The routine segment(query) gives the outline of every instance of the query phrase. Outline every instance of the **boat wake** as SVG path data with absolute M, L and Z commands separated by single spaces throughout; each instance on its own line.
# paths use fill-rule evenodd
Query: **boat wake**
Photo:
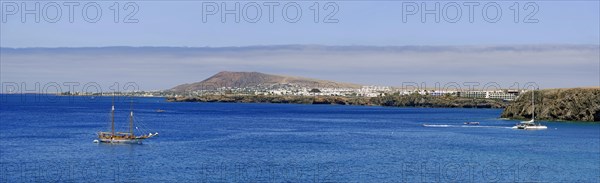
M 423 124 L 424 127 L 444 128 L 505 128 L 510 129 L 513 127 L 499 126 L 495 126 L 477 125 L 459 125 L 441 124 Z

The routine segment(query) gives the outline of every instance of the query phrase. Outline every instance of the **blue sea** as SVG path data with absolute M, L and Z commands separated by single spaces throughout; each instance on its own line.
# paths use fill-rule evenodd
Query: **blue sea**
M 127 131 L 130 105 L 133 104 L 137 134 L 158 132 L 159 136 L 146 140 L 142 145 L 114 145 L 93 143 L 97 132 L 110 130 L 111 97 L 85 97 L 42 95 L 0 95 L 0 163 L 1 167 L 0 182 L 600 182 L 600 124 L 569 122 L 542 122 L 550 128 L 542 131 L 525 131 L 509 129 L 519 121 L 499 119 L 501 109 L 399 108 L 367 106 L 218 103 L 171 103 L 162 98 L 137 98 L 117 97 L 115 119 L 118 131 Z M 480 126 L 466 126 L 461 124 L 471 121 L 481 122 Z

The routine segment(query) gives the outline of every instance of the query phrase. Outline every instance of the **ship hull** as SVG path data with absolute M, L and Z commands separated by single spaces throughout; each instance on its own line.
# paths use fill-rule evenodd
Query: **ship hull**
M 545 126 L 529 126 L 531 127 L 526 127 L 525 130 L 544 130 L 548 128 Z
M 142 144 L 143 139 L 99 139 L 99 142 L 102 143 L 122 144 Z
M 513 126 L 512 129 L 530 130 L 544 130 L 548 128 L 546 126 L 538 125 L 533 126 L 519 125 L 515 125 L 517 126 Z

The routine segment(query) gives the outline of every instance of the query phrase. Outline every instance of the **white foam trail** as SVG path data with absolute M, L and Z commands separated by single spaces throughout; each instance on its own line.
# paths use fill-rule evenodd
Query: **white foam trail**
M 499 126 L 494 126 L 476 125 L 457 125 L 439 124 L 434 125 L 432 124 L 423 124 L 424 127 L 429 127 L 446 128 L 461 128 L 459 127 L 468 128 L 511 128 L 513 127 Z
M 457 125 L 433 125 L 423 124 L 424 127 L 454 127 Z

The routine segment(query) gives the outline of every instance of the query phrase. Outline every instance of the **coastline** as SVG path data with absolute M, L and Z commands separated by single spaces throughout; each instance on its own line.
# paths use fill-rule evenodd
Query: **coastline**
M 508 102 L 494 99 L 485 99 L 465 98 L 450 96 L 437 97 L 418 95 L 397 95 L 377 97 L 354 97 L 332 96 L 283 96 L 261 95 L 238 95 L 233 94 L 229 95 L 207 95 L 192 97 L 165 97 L 168 102 L 210 102 L 237 103 L 278 103 L 301 104 L 326 105 L 347 105 L 370 106 L 408 107 L 443 108 L 503 108 L 508 106 Z
M 404 107 L 433 108 L 502 108 L 504 112 L 498 117 L 513 120 L 526 120 L 531 119 L 531 102 L 527 96 L 531 96 L 531 91 L 524 94 L 515 101 L 504 101 L 497 99 L 473 98 L 467 98 L 452 96 L 404 95 L 395 95 L 372 97 L 316 96 L 294 96 L 252 95 L 229 94 L 219 95 L 207 95 L 191 97 L 166 97 L 167 102 L 206 102 L 210 103 L 214 102 L 231 103 L 273 103 L 296 104 L 327 105 L 346 105 L 369 106 Z M 570 89 L 548 89 L 537 91 L 540 95 L 536 100 L 536 119 L 539 120 L 559 122 L 600 122 L 600 89 L 592 88 L 572 88 Z
M 133 95 L 133 97 L 154 98 L 163 98 L 168 102 L 201 102 L 212 103 L 216 102 L 223 103 L 264 103 L 295 104 L 318 105 L 344 105 L 367 106 L 400 107 L 431 108 L 481 108 L 504 109 L 499 118 L 511 120 L 527 120 L 531 119 L 531 100 L 526 96 L 531 96 L 531 92 L 527 92 L 514 101 L 504 101 L 497 99 L 473 98 L 468 98 L 453 96 L 407 95 L 393 95 L 373 97 L 363 97 L 357 96 L 353 97 L 343 96 L 303 96 L 281 95 L 259 95 L 237 94 L 205 95 L 190 97 L 147 96 L 139 95 Z M 594 88 L 569 88 L 567 89 L 545 89 L 536 91 L 536 120 L 540 120 L 558 122 L 600 122 L 600 89 Z M 1 95 L 37 95 L 41 97 L 57 96 L 70 97 L 94 97 L 92 96 L 106 97 L 106 95 L 73 95 L 41 93 L 5 93 Z M 122 93 L 115 96 L 132 96 Z

